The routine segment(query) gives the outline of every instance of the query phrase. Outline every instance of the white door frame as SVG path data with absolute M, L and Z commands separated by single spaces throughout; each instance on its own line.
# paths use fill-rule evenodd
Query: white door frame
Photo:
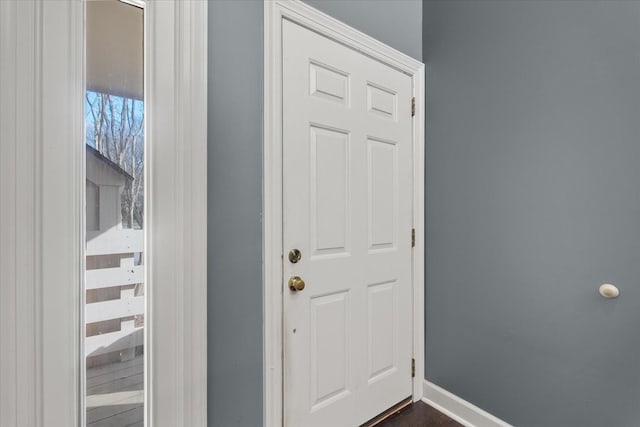
M 84 0 L 0 0 L 0 401 L 0 426 L 81 426 L 84 420 L 81 385 L 84 369 L 82 297 L 84 230 Z M 149 1 L 145 8 L 146 136 L 152 143 L 147 145 L 145 174 L 147 215 L 146 278 L 151 284 L 146 295 L 145 363 L 146 425 L 173 427 L 177 425 L 206 426 L 206 253 L 207 3 L 203 1 Z
M 271 427 L 283 425 L 284 398 L 283 380 L 283 303 L 282 184 L 282 19 L 288 19 L 367 55 L 411 76 L 416 106 L 416 112 L 413 122 L 413 224 L 417 238 L 413 253 L 413 348 L 416 370 L 413 386 L 413 401 L 422 399 L 424 355 L 424 240 L 424 136 L 424 64 L 362 33 L 298 0 L 265 0 L 264 5 L 264 96 L 263 185 L 264 215 L 263 230 L 264 272 L 264 333 L 263 337 L 264 353 L 264 398 L 263 407 L 264 425 Z

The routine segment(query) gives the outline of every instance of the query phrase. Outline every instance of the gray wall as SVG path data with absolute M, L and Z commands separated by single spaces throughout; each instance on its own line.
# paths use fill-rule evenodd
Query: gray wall
M 518 426 L 637 426 L 640 419 L 640 176 L 640 1 L 465 1 L 451 0 L 424 2 L 424 60 L 427 65 L 426 190 L 427 245 L 426 260 L 426 372 L 429 380 Z M 608 280 L 621 288 L 621 299 L 608 302 L 597 295 L 597 287 Z
M 422 60 L 422 0 L 307 0 L 306 3 L 351 26 L 379 40 L 416 59 Z
M 208 304 L 208 413 L 210 426 L 231 427 L 250 427 L 262 425 L 262 249 L 261 232 L 262 186 L 262 140 L 263 2 L 258 0 L 211 0 L 209 4 L 209 137 L 208 165 L 209 169 Z M 422 5 L 419 0 L 403 1 L 349 1 L 315 0 L 312 5 L 402 51 L 420 59 L 422 50 L 421 27 Z
M 248 427 L 262 425 L 262 227 L 261 222 L 262 200 L 262 159 L 261 154 L 262 126 L 263 20 L 262 3 L 257 1 L 209 1 L 208 146 L 208 399 L 209 426 Z

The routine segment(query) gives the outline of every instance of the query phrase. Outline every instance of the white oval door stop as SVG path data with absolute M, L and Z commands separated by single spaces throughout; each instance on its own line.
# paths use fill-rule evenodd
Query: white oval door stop
M 605 298 L 616 298 L 620 295 L 619 289 L 615 286 L 611 284 L 605 283 L 607 284 L 602 284 L 599 288 L 599 294 Z

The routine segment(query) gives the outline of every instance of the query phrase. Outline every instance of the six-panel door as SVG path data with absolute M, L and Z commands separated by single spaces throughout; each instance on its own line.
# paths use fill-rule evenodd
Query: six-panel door
M 285 19 L 283 26 L 283 166 L 284 319 L 285 425 L 290 426 L 356 426 L 411 395 L 412 320 L 411 273 L 412 179 L 411 78 L 403 73 Z M 306 283 L 302 291 L 289 290 L 288 279 L 299 275 Z M 299 262 L 291 263 L 286 255 L 292 249 L 300 249 L 302 256 Z

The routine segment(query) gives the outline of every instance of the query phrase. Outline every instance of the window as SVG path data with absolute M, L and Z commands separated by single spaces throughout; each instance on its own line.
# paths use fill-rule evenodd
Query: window
M 84 346 L 86 373 L 85 419 L 87 426 L 142 426 L 144 422 L 144 368 L 145 289 L 144 266 L 144 154 L 145 148 L 143 79 L 143 8 L 116 0 L 86 2 L 86 73 L 85 116 L 86 180 L 86 228 L 84 310 L 85 330 Z

